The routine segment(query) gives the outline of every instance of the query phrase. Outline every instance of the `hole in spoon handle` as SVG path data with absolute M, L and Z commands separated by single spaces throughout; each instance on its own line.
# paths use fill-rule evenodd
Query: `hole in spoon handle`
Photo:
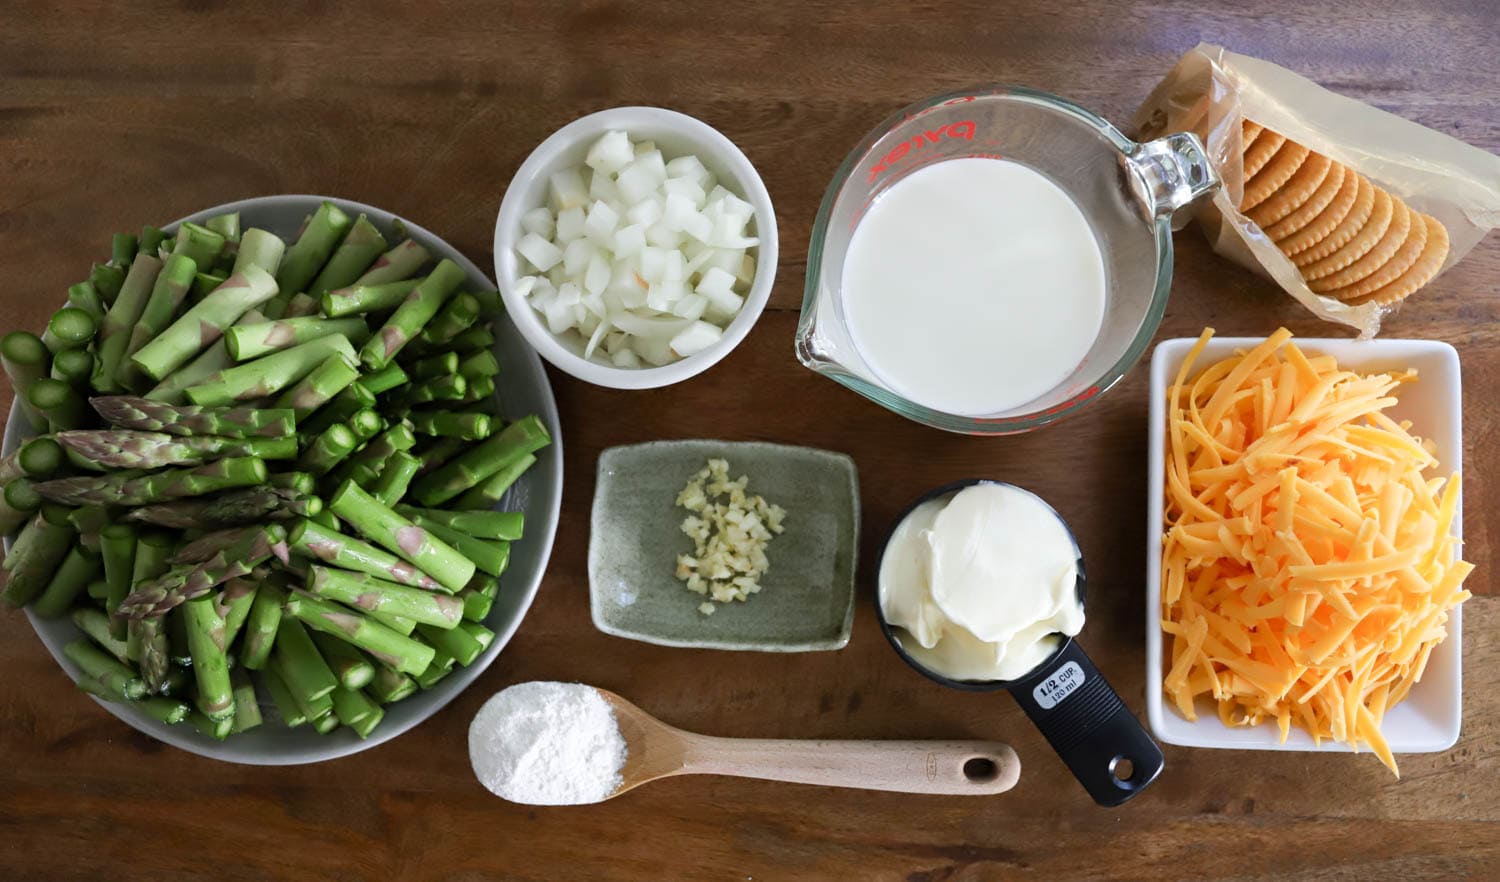
M 1151 784 L 1163 768 L 1164 758 L 1158 745 L 1074 641 L 1069 641 L 1068 646 L 1052 661 L 1010 688 L 1014 697 L 1087 792 L 1100 805 L 1117 806 L 1131 799 Z

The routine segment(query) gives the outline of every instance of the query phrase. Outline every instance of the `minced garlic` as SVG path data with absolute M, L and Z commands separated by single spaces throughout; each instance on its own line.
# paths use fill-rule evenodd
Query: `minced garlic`
M 730 481 L 728 462 L 723 459 L 709 459 L 706 467 L 693 476 L 676 499 L 676 504 L 690 512 L 681 525 L 682 532 L 695 541 L 694 553 L 678 555 L 676 576 L 691 591 L 710 598 L 698 607 L 705 616 L 714 612 L 713 604 L 744 600 L 761 590 L 758 579 L 770 566 L 765 552 L 774 534 L 783 532 L 784 509 L 759 497 L 746 495 L 747 476 Z

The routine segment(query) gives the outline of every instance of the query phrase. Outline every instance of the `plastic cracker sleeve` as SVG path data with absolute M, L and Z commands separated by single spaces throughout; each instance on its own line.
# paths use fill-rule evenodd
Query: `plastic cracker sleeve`
M 1273 280 L 1320 318 L 1354 327 L 1364 339 L 1376 335 L 1383 317 L 1395 307 L 1369 303 L 1354 306 L 1311 291 L 1294 264 L 1239 209 L 1244 189 L 1242 119 L 1251 120 L 1359 172 L 1413 208 L 1437 218 L 1449 232 L 1450 249 L 1441 269 L 1445 270 L 1463 257 L 1487 232 L 1500 224 L 1500 157 L 1423 126 L 1327 90 L 1280 66 L 1202 43 L 1184 55 L 1141 106 L 1133 123 L 1142 141 L 1178 131 L 1194 131 L 1203 140 L 1223 179 L 1223 187 L 1198 210 L 1197 218 L 1216 252 Z

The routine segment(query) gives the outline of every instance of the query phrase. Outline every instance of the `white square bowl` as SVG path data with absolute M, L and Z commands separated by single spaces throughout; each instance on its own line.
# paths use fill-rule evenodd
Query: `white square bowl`
M 1160 625 L 1161 535 L 1164 499 L 1167 390 L 1195 338 L 1176 338 L 1158 344 L 1151 360 L 1148 460 L 1146 637 L 1146 679 L 1148 719 L 1155 736 L 1163 742 L 1181 746 L 1256 750 L 1349 751 L 1347 744 L 1326 740 L 1318 747 L 1309 734 L 1293 726 L 1284 744 L 1274 723 L 1251 727 L 1225 727 L 1207 700 L 1200 703 L 1198 721 L 1188 721 L 1164 701 L 1162 685 L 1167 650 Z M 1438 341 L 1382 339 L 1370 341 L 1300 338 L 1294 341 L 1305 353 L 1334 356 L 1341 367 L 1358 371 L 1417 369 L 1418 381 L 1398 392 L 1399 403 L 1387 413 L 1394 418 L 1411 420 L 1415 434 L 1433 441 L 1439 464 L 1430 474 L 1448 474 L 1462 470 L 1460 359 L 1452 346 Z M 1405 700 L 1386 714 L 1381 728 L 1394 754 L 1445 751 L 1457 741 L 1461 723 L 1461 608 L 1454 608 L 1449 617 L 1447 638 L 1432 652 L 1422 680 L 1412 688 Z M 1262 342 L 1262 338 L 1213 338 L 1197 361 L 1201 367 Z M 1462 541 L 1461 498 L 1458 515 L 1454 517 L 1453 534 Z

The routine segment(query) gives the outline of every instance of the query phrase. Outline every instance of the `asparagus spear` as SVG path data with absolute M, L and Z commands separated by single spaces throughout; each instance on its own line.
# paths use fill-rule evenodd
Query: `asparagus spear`
M 315 522 L 304 520 L 292 528 L 288 536 L 288 543 L 294 549 L 312 559 L 332 564 L 338 567 L 372 575 L 380 579 L 430 591 L 447 591 L 444 585 L 410 564 L 383 550 L 356 538 L 345 535 Z
M 320 631 L 314 630 L 310 634 L 315 645 L 340 684 L 339 688 L 360 690 L 374 678 L 376 666 L 358 649 L 349 643 Z
M 190 290 L 190 294 L 193 301 L 199 301 L 215 290 L 228 279 L 228 274 L 221 274 L 209 272 L 196 272 Z
M 64 464 L 64 454 L 61 446 L 54 437 L 38 436 L 25 441 L 18 449 L 16 462 L 19 469 L 25 476 L 37 480 L 45 480 L 57 472 Z
M 475 486 L 528 454 L 533 453 L 550 443 L 550 436 L 538 417 L 533 415 L 520 420 L 436 470 L 418 479 L 412 485 L 412 496 L 423 506 L 432 507 L 448 501 L 463 491 Z
M 376 313 L 397 308 L 420 283 L 420 279 L 407 279 L 377 284 L 358 284 L 325 292 L 320 299 L 323 314 L 331 318 L 337 318 L 369 313 Z
M 482 377 L 468 382 L 466 392 L 459 398 L 454 400 L 454 404 L 467 404 L 472 406 L 466 411 L 473 412 L 488 412 L 492 406 L 492 398 L 496 390 L 496 384 L 493 377 Z
M 125 516 L 131 521 L 181 529 L 219 529 L 249 524 L 264 520 L 282 520 L 314 514 L 322 508 L 321 501 L 302 490 L 270 486 L 257 486 L 226 492 L 209 498 L 187 499 L 135 508 Z M 300 475 L 306 473 L 282 473 Z
M 352 283 L 356 285 L 376 285 L 408 279 L 430 258 L 429 250 L 410 239 L 405 239 L 381 256 L 360 276 Z
M 0 600 L 15 607 L 25 606 L 46 588 L 53 573 L 70 549 L 75 533 L 68 524 L 66 508 L 44 503 L 40 512 L 24 527 L 0 566 Z
M 183 256 L 191 259 L 195 266 L 210 267 L 226 245 L 226 237 L 208 227 L 191 222 L 184 222 L 179 227 L 175 238 L 171 257 Z
M 409 517 L 422 517 L 428 520 L 480 539 L 503 540 L 516 540 L 522 537 L 525 514 L 518 512 L 480 511 L 455 511 L 435 509 L 421 509 L 398 506 L 397 511 Z
M 359 380 L 360 387 L 373 396 L 399 387 L 406 384 L 409 380 L 408 374 L 399 364 L 391 363 L 381 370 L 366 375 Z
M 145 384 L 145 376 L 133 358 L 169 326 L 191 287 L 199 265 L 185 253 L 178 253 L 169 258 L 157 278 L 139 319 L 131 330 L 127 345 L 115 377 L 117 385 L 129 389 L 135 389 Z
M 287 595 L 279 578 L 262 584 L 253 601 L 245 627 L 244 639 L 240 651 L 240 662 L 246 668 L 256 670 L 264 668 L 268 662 L 282 618 L 282 607 Z
M 468 385 L 467 380 L 461 375 L 457 373 L 428 380 L 422 383 L 406 386 L 394 400 L 396 404 L 408 407 L 425 403 L 459 401 L 465 397 Z
M 131 668 L 112 657 L 85 637 L 66 644 L 63 655 L 79 668 L 82 676 L 96 681 L 112 694 L 133 701 L 146 697 L 145 684 Z
M 213 720 L 199 710 L 190 711 L 186 721 L 203 735 L 221 741 L 227 739 L 233 727 L 233 719 L 232 714 L 220 720 Z
M 386 506 L 395 506 L 405 495 L 421 464 L 417 458 L 404 451 L 397 451 L 388 458 L 379 476 L 369 489 L 378 502 Z
M 493 419 L 487 414 L 458 413 L 460 411 L 420 411 L 411 415 L 411 428 L 423 435 L 436 435 L 441 438 L 458 438 L 463 441 L 481 441 L 493 434 Z
M 436 469 L 470 446 L 467 440 L 455 437 L 441 437 L 419 450 L 417 454 L 422 464 L 417 475 L 424 475 Z M 491 433 L 498 421 L 498 419 L 491 424 Z M 416 426 L 416 419 L 419 415 L 414 414 L 413 419 Z
M 39 507 L 41 500 L 33 491 L 26 495 L 25 502 L 18 497 L 14 503 L 8 490 L 11 483 L 17 483 L 25 490 L 30 490 L 31 480 L 24 478 L 15 478 L 6 484 L 6 493 L 0 493 L 0 536 L 9 536 L 29 520 L 36 513 L 36 508 L 27 506 L 33 500 Z
M 182 404 L 186 402 L 185 389 L 203 382 L 234 365 L 234 361 L 229 354 L 222 336 L 186 365 L 178 369 L 146 394 L 146 398 L 172 404 Z M 236 324 L 252 324 L 266 321 L 265 315 L 252 308 Z
M 130 334 L 143 312 L 156 278 L 162 267 L 161 260 L 143 249 L 133 260 L 119 294 L 110 307 L 99 327 L 96 356 L 97 362 L 93 385 L 96 391 L 106 393 L 121 389 L 116 379 L 129 342 Z
M 357 317 L 333 319 L 317 316 L 299 316 L 250 324 L 235 325 L 225 332 L 225 342 L 232 357 L 237 361 L 244 361 L 323 337 L 341 333 L 354 344 L 362 343 L 370 334 L 364 319 Z
M 345 424 L 335 424 L 319 435 L 308 448 L 298 462 L 298 467 L 318 475 L 326 474 L 353 451 L 357 444 L 356 436 Z
M 212 596 L 216 612 L 225 620 L 225 647 L 232 645 L 246 621 L 261 584 L 268 575 L 268 571 L 263 568 L 253 571 L 250 575 L 229 580 L 218 593 Z
M 479 637 L 467 630 L 461 625 L 447 630 L 429 625 L 418 623 L 416 632 L 433 647 L 441 650 L 454 658 L 458 664 L 466 667 L 473 663 L 483 652 L 487 645 Z
M 52 315 L 41 338 L 43 343 L 51 354 L 55 355 L 61 352 L 86 346 L 94 339 L 98 328 L 98 320 L 86 310 L 72 306 L 65 306 Z
M 306 472 L 279 472 L 270 476 L 269 482 L 272 487 L 290 490 L 302 495 L 310 495 L 315 492 L 316 482 L 314 476 Z
M 116 233 L 112 235 L 111 248 L 111 263 L 120 266 L 128 265 L 137 253 L 139 240 L 135 234 L 129 233 Z
M 237 539 L 202 562 L 176 565 L 158 578 L 135 586 L 134 591 L 119 604 L 117 614 L 132 618 L 158 617 L 185 602 L 205 595 L 216 586 L 234 578 L 247 575 L 256 567 L 284 549 L 285 531 L 279 525 L 271 524 L 242 531 Z
M 278 674 L 309 718 L 317 718 L 331 710 L 331 702 L 322 703 L 339 683 L 320 654 L 303 624 L 295 617 L 284 615 L 281 621 L 271 659 L 271 670 Z
M 53 358 L 50 377 L 66 383 L 80 394 L 86 394 L 89 390 L 89 386 L 96 362 L 93 353 L 86 348 L 65 350 L 59 353 Z
M 355 221 L 344 238 L 307 290 L 310 295 L 317 297 L 330 290 L 343 287 L 353 282 L 382 254 L 388 244 L 380 232 L 362 213 Z
M 152 379 L 160 381 L 219 339 L 224 331 L 251 309 L 264 303 L 276 294 L 276 283 L 268 273 L 256 266 L 247 266 L 244 270 L 231 276 L 220 286 L 192 307 L 134 355 L 133 363 Z
M 427 380 L 451 375 L 458 373 L 460 359 L 457 352 L 448 351 L 417 360 L 409 364 L 409 374 L 415 380 Z
M 308 626 L 346 641 L 362 649 L 378 661 L 405 673 L 416 674 L 424 670 L 434 657 L 432 647 L 405 636 L 374 620 L 301 591 L 294 591 L 285 605 L 285 613 Z M 438 633 L 446 633 L 442 629 L 434 628 Z
M 230 680 L 233 708 L 233 721 L 230 730 L 231 734 L 245 732 L 262 724 L 263 720 L 259 707 L 255 689 L 248 673 L 243 667 L 236 667 L 230 671 Z
M 477 323 L 444 344 L 429 344 L 419 340 L 407 347 L 406 353 L 412 357 L 422 357 L 445 351 L 453 351 L 463 355 L 480 350 L 491 349 L 495 342 L 493 332 L 487 323 Z
M 384 712 L 381 707 L 362 692 L 341 686 L 333 692 L 334 711 L 340 723 L 351 728 L 363 739 L 368 737 L 383 718 Z
M 88 410 L 83 397 L 66 382 L 48 377 L 41 377 L 31 383 L 26 394 L 26 399 L 46 420 L 52 431 L 78 428 L 87 423 L 89 417 Z
M 480 315 L 480 302 L 474 295 L 467 293 L 459 293 L 450 298 L 447 302 L 422 331 L 421 338 L 425 344 L 444 344 L 473 325 Z
M 289 407 L 293 409 L 297 420 L 301 422 L 326 404 L 358 378 L 359 372 L 354 362 L 338 354 L 330 356 L 296 385 L 282 394 L 276 401 L 276 407 Z
M 126 641 L 115 637 L 111 634 L 109 617 L 102 611 L 94 607 L 81 606 L 73 609 L 71 616 L 73 623 L 86 635 L 121 663 L 131 664 Z
M 91 269 L 88 281 L 94 287 L 107 311 L 108 307 L 117 299 L 127 275 L 125 268 L 131 261 L 127 260 L 118 265 L 112 264 L 94 264 Z
M 192 666 L 198 690 L 196 705 L 199 711 L 212 720 L 220 720 L 234 716 L 235 701 L 229 675 L 225 621 L 218 613 L 211 597 L 199 597 L 185 602 L 182 607 L 188 630 L 189 649 L 193 660 Z
M 49 353 L 44 343 L 35 335 L 25 331 L 13 331 L 0 338 L 0 361 L 9 379 L 23 415 L 34 426 L 45 429 L 48 423 L 39 410 L 28 401 L 28 393 L 33 383 L 47 376 L 49 365 Z
M 283 722 L 289 728 L 295 728 L 308 722 L 307 716 L 298 704 L 283 680 L 274 670 L 266 669 L 262 674 L 262 679 Z
M 230 408 L 175 405 L 132 396 L 113 396 L 92 399 L 90 403 L 106 422 L 122 428 L 163 432 L 180 436 L 215 435 L 231 438 L 267 437 L 278 438 L 291 434 L 295 426 L 295 415 L 291 409 L 244 406 Z
M 266 437 L 240 438 L 209 436 L 176 436 L 165 433 L 136 430 L 118 429 L 114 430 L 62 431 L 55 436 L 60 443 L 99 466 L 117 469 L 153 469 L 171 465 L 195 464 L 227 456 L 250 456 L 273 460 L 296 458 L 297 446 L 295 437 L 270 438 Z
M 481 316 L 492 316 L 504 312 L 503 300 L 497 289 L 481 289 L 472 293 L 480 303 Z
M 307 584 L 307 590 L 318 596 L 342 603 L 368 613 L 380 611 L 444 628 L 454 627 L 462 617 L 464 603 L 454 596 L 427 591 L 380 579 L 371 575 L 313 565 Z
M 264 483 L 267 476 L 265 461 L 257 457 L 230 457 L 193 468 L 169 469 L 141 475 L 128 472 L 58 479 L 37 484 L 36 489 L 44 498 L 72 506 L 88 504 L 138 506 L 179 498 L 203 495 L 227 489 Z
M 352 360 L 357 356 L 348 339 L 340 334 L 323 337 L 223 370 L 213 377 L 186 390 L 187 397 L 197 405 L 227 405 L 233 402 L 260 398 L 274 394 L 302 379 L 330 356 L 336 354 Z
M 320 206 L 298 239 L 287 251 L 276 274 L 276 281 L 282 293 L 267 312 L 273 318 L 279 317 L 286 303 L 294 293 L 306 290 L 320 269 L 329 259 L 339 241 L 350 228 L 352 221 L 348 215 L 331 202 L 325 201 Z
M 96 286 L 90 281 L 85 280 L 69 287 L 67 296 L 69 305 L 87 312 L 96 322 L 102 321 L 106 311 L 106 306 Z
M 443 259 L 429 275 L 418 284 L 390 317 L 382 328 L 366 342 L 360 353 L 361 362 L 370 370 L 378 370 L 384 367 L 399 354 L 406 344 L 418 335 L 464 279 L 464 272 L 451 260 Z
M 475 565 L 447 544 L 380 503 L 352 481 L 345 481 L 329 502 L 329 508 L 342 520 L 367 537 L 428 574 L 448 588 L 451 593 L 461 590 L 474 573 Z
M 480 539 L 451 528 L 417 513 L 413 509 L 405 508 L 402 513 L 418 526 L 426 530 L 433 536 L 450 545 L 466 558 L 472 561 L 478 569 L 494 576 L 500 576 L 508 566 L 509 554 L 509 542 Z
M 149 690 L 154 693 L 161 692 L 166 683 L 170 665 L 170 648 L 163 617 L 126 620 L 129 640 L 138 647 L 138 660 L 141 674 Z M 146 532 L 138 536 L 133 556 L 130 585 L 142 584 L 158 578 L 167 572 L 170 566 L 168 560 L 174 543 L 170 535 L 158 532 Z M 125 620 L 123 616 L 115 616 L 112 610 L 111 625 L 117 619 Z
M 108 592 L 106 596 L 105 611 L 113 617 L 120 603 L 130 592 L 135 571 L 135 558 L 140 540 L 133 525 L 116 523 L 105 526 L 100 532 L 101 555 Z M 124 617 L 114 617 L 111 623 L 111 632 L 118 638 L 124 637 L 128 631 Z
M 225 239 L 226 243 L 238 243 L 241 239 L 240 213 L 232 212 L 213 216 L 204 222 L 205 227 L 217 233 Z
M 383 704 L 390 704 L 410 696 L 417 688 L 416 682 L 409 676 L 376 663 L 374 667 L 374 677 L 366 688 L 371 697 Z
M 53 574 L 44 591 L 32 604 L 32 611 L 44 619 L 54 619 L 65 615 L 90 582 L 96 577 L 100 567 L 100 555 L 79 545 L 74 545 Z
M 345 423 L 354 435 L 357 444 L 362 444 L 370 440 L 380 433 L 384 425 L 384 421 L 376 410 L 372 408 L 364 408 L 352 414 Z
M 275 276 L 281 263 L 285 249 L 285 243 L 277 236 L 259 228 L 250 228 L 242 234 L 232 273 L 239 274 L 247 267 L 253 265 L 265 272 Z
M 463 601 L 463 619 L 470 621 L 482 622 L 488 615 L 495 600 L 478 591 L 467 588 L 457 596 Z
M 469 354 L 460 361 L 457 367 L 458 372 L 472 382 L 483 378 L 496 376 L 499 372 L 499 366 L 498 361 L 492 350 L 484 349 Z

